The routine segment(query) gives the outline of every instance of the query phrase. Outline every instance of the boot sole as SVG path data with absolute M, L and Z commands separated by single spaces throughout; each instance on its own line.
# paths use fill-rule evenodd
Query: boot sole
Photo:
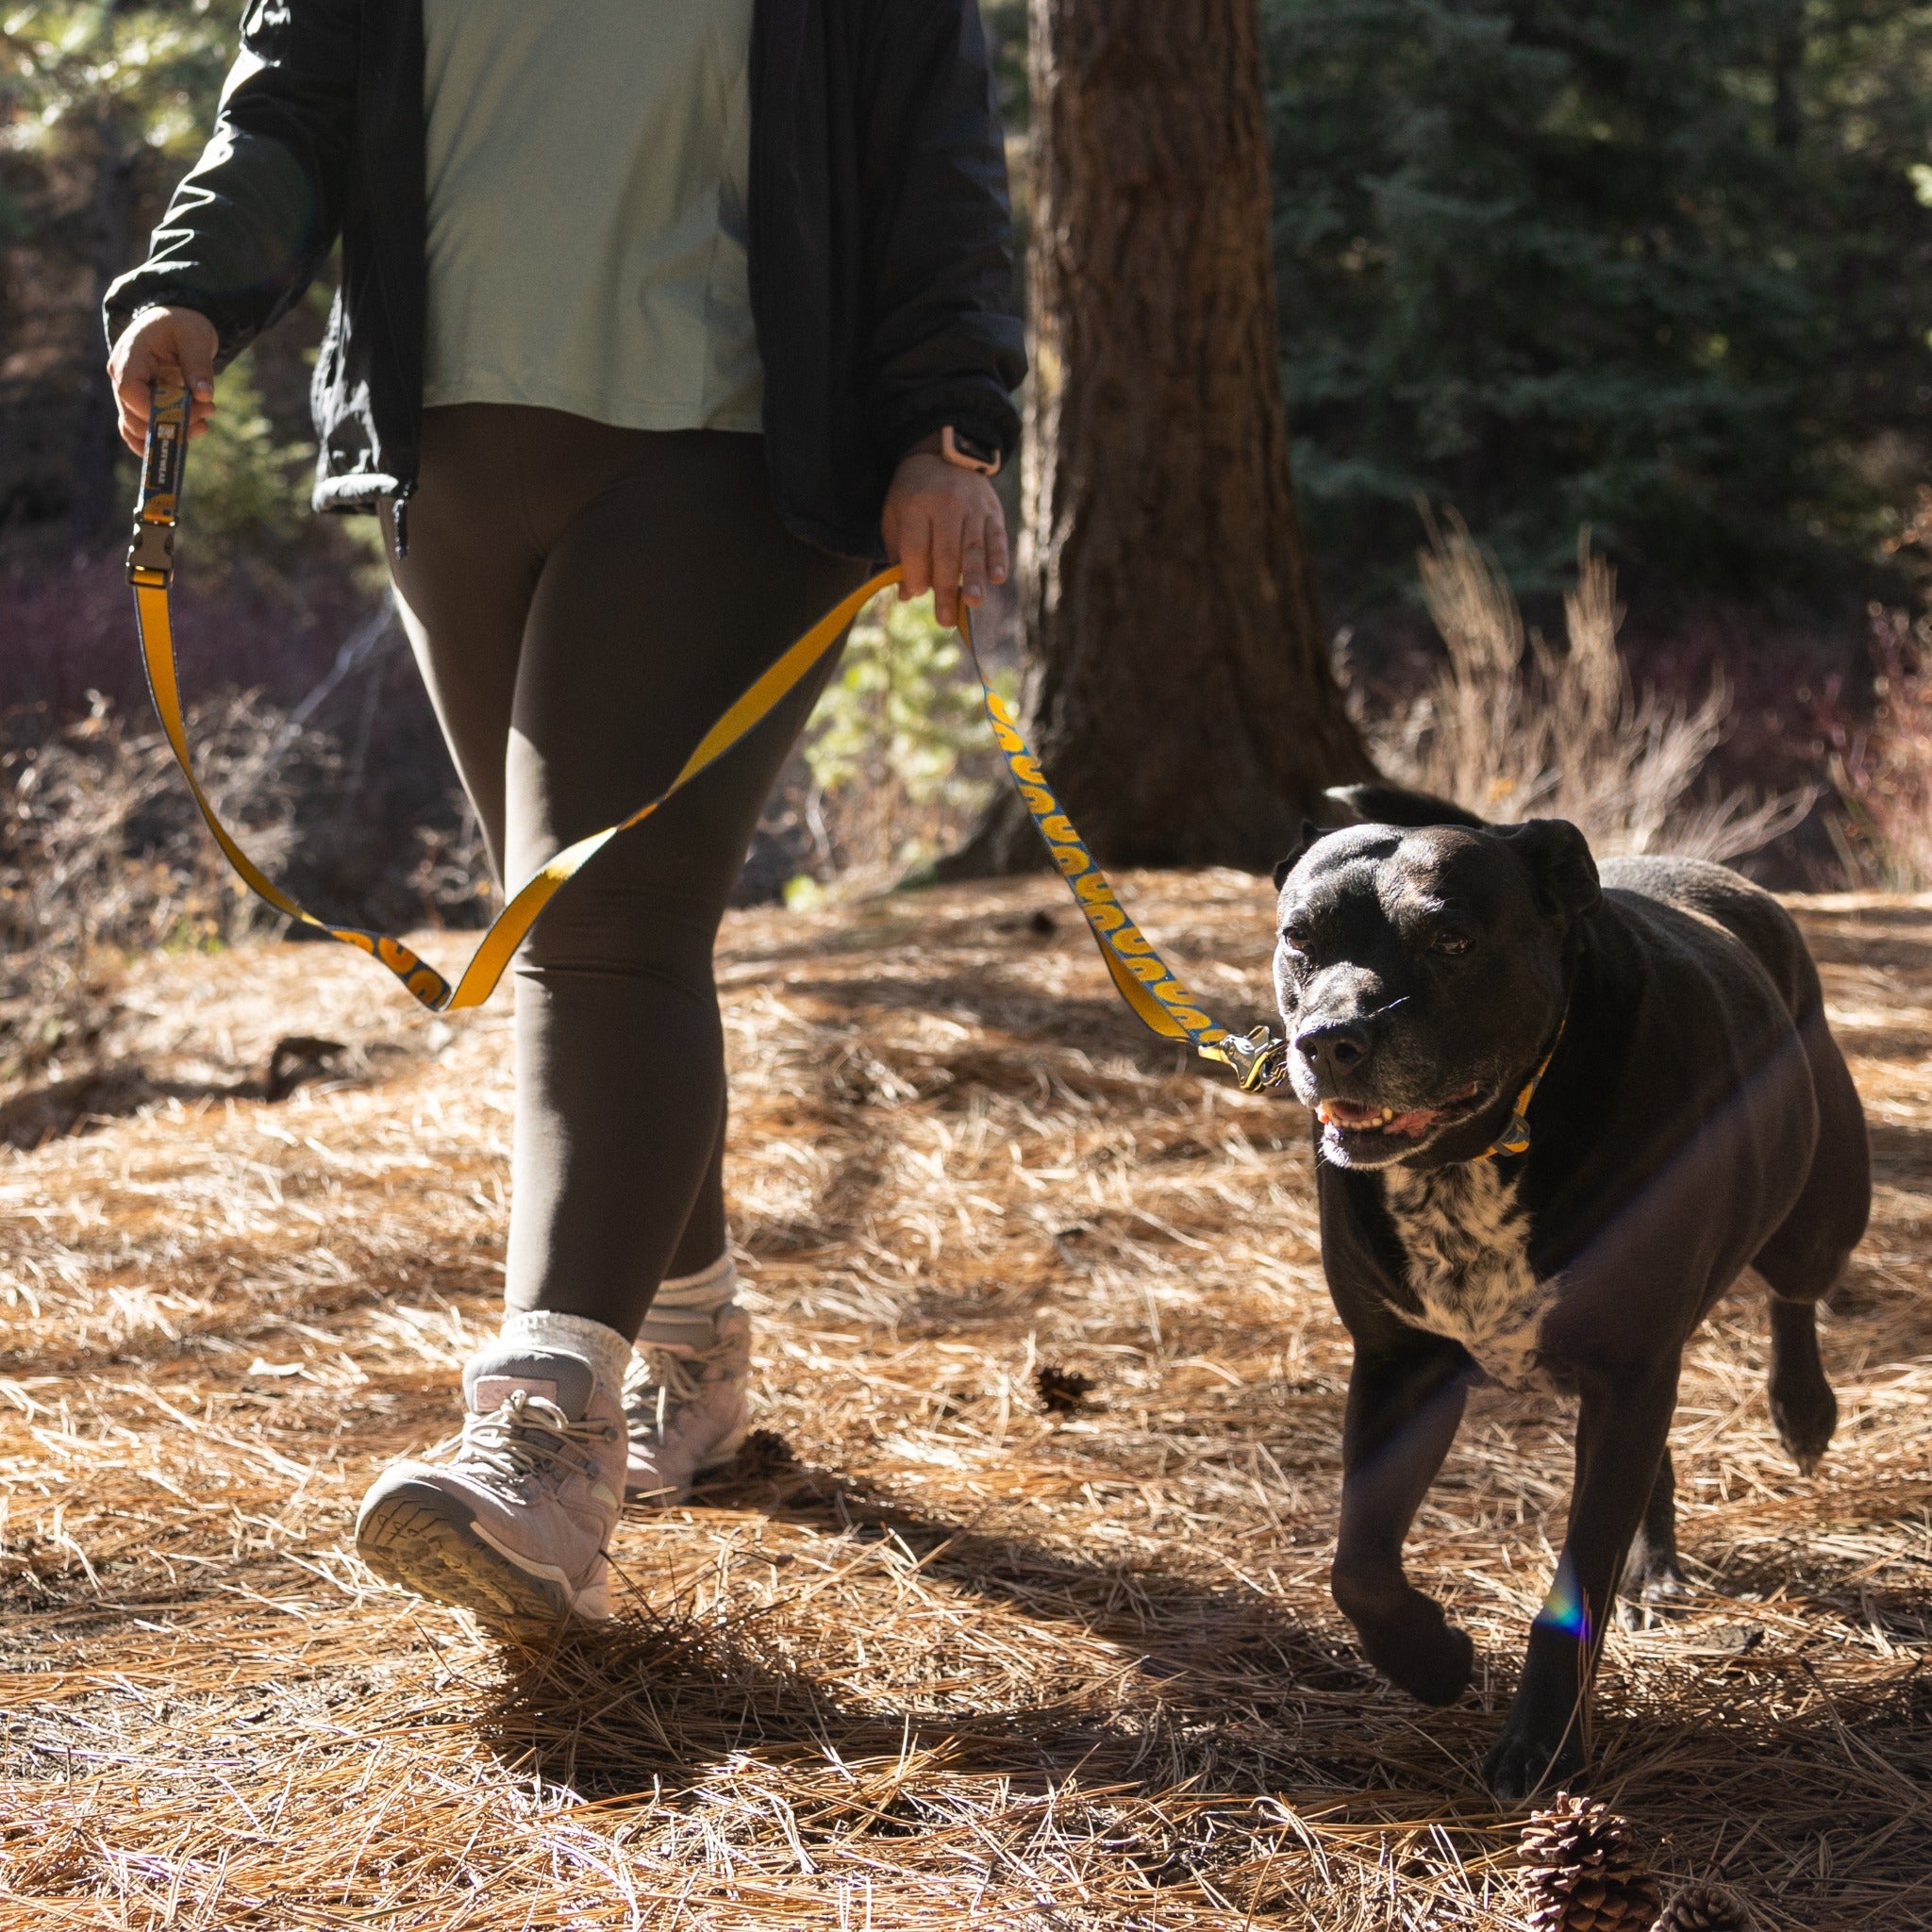
M 395 1490 L 374 1505 L 357 1526 L 357 1549 L 363 1561 L 383 1580 L 437 1602 L 470 1610 L 481 1620 L 498 1625 L 538 1623 L 552 1625 L 591 1609 L 563 1581 L 528 1573 L 483 1537 L 460 1502 L 425 1483 Z

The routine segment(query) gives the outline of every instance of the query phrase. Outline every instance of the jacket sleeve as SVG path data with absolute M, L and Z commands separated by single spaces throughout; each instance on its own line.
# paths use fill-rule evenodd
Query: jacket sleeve
M 1015 309 L 1011 222 L 1002 131 L 977 0 L 874 0 L 871 29 L 873 58 L 862 139 L 867 258 L 874 302 L 866 387 L 869 429 L 882 455 L 892 460 L 929 432 L 950 422 L 1011 454 L 1020 427 L 1011 394 L 1026 374 L 1024 328 Z
M 240 53 L 225 85 L 215 128 L 199 160 L 176 189 L 143 263 L 113 282 L 105 300 L 105 320 L 110 343 L 139 309 L 162 304 L 197 309 L 215 323 L 221 362 L 229 360 L 300 297 L 324 262 L 340 230 L 351 158 L 358 47 L 358 0 L 254 0 L 243 23 Z

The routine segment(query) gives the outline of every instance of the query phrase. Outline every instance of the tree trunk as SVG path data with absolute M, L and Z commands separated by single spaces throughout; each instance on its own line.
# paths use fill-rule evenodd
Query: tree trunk
M 1271 208 L 1257 0 L 1031 0 L 1034 205 L 1029 265 L 1033 368 L 1027 416 L 1021 594 L 1026 634 L 1025 727 L 1065 808 L 1100 858 L 1110 862 L 1267 869 L 1292 844 L 1323 788 L 1374 775 L 1333 675 L 1290 482 L 1271 255 Z M 1014 870 L 1039 863 L 1040 844 L 1017 801 L 1001 796 L 946 876 Z

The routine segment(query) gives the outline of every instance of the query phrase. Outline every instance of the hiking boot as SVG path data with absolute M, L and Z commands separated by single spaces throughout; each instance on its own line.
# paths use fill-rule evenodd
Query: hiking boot
M 625 1429 L 621 1405 L 585 1359 L 567 1353 L 500 1343 L 470 1362 L 463 1376 L 467 1419 L 446 1459 L 401 1461 L 381 1474 L 364 1499 L 355 1531 L 358 1553 L 377 1575 L 424 1596 L 470 1610 L 488 1622 L 600 1620 L 611 1615 L 607 1549 L 622 1507 Z
M 655 1310 L 625 1377 L 625 1411 L 629 1442 L 625 1488 L 629 1498 L 668 1505 L 686 1498 L 698 1473 L 725 1464 L 735 1457 L 749 1430 L 750 1314 L 732 1302 L 708 1316 L 672 1316 Z M 659 1339 L 672 1320 L 689 1338 L 675 1341 Z

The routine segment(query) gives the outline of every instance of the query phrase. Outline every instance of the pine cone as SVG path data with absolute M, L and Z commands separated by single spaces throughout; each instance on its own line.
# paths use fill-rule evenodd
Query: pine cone
M 1649 1932 L 1660 1906 L 1660 1888 L 1628 1823 L 1611 1813 L 1604 1804 L 1559 1792 L 1550 1808 L 1533 1814 L 1522 1837 L 1522 1856 L 1529 1870 L 1530 1923 L 1537 1932 Z
M 1699 1883 L 1685 1888 L 1676 1893 L 1654 1924 L 1653 1932 L 1750 1932 L 1752 1921 L 1739 1897 L 1722 1888 Z

